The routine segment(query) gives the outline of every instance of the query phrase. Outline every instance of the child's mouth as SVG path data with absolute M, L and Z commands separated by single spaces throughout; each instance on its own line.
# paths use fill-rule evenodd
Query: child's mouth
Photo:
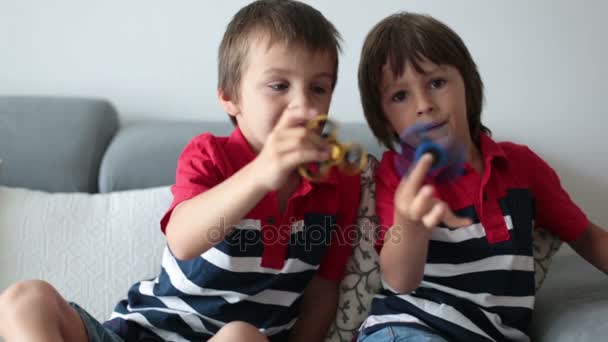
M 450 134 L 448 125 L 446 120 L 439 122 L 428 122 L 418 123 L 405 130 L 400 136 L 402 142 L 415 149 L 420 144 L 423 139 L 430 139 L 439 142 L 449 139 Z

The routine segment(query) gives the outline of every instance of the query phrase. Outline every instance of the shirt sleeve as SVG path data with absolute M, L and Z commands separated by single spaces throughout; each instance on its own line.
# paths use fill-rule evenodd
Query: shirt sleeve
M 175 184 L 170 188 L 173 195 L 173 201 L 165 214 L 162 218 L 160 223 L 162 232 L 164 233 L 172 212 L 175 207 L 182 202 L 188 200 L 220 183 L 222 179 L 221 173 L 218 169 L 212 157 L 218 153 L 213 153 L 217 146 L 213 136 L 209 134 L 204 134 L 195 138 L 187 144 L 178 159 L 176 173 Z
M 339 185 L 340 197 L 339 196 L 340 204 L 337 215 L 337 227 L 333 230 L 333 234 L 326 254 L 321 262 L 318 273 L 323 279 L 339 281 L 343 278 L 347 262 L 352 252 L 353 242 L 356 232 L 356 224 L 357 212 L 360 200 L 360 175 L 343 177 Z
M 535 225 L 542 228 L 550 231 L 557 235 L 562 241 L 569 242 L 577 239 L 589 225 L 589 220 L 579 207 L 574 203 L 568 194 L 563 188 L 558 175 L 545 161 L 528 148 L 529 156 L 529 164 L 531 168 L 529 172 L 533 175 L 531 187 L 533 195 L 535 199 Z

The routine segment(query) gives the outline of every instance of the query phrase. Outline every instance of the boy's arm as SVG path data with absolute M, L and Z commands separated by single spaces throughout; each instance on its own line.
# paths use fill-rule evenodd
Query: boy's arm
M 308 285 L 304 293 L 300 308 L 300 314 L 291 334 L 289 340 L 290 342 L 305 341 L 322 341 L 326 338 L 330 325 L 335 319 L 338 302 L 338 297 L 339 281 L 325 279 L 316 274 Z
M 380 252 L 379 261 L 382 279 L 386 286 L 396 293 L 409 293 L 417 288 L 422 280 L 427 256 L 429 238 L 431 234 L 431 230 L 424 227 L 407 227 L 403 220 L 395 218 L 395 224 L 386 233 L 384 237 L 384 243 Z
M 283 115 L 267 138 L 262 150 L 252 162 L 221 183 L 176 206 L 171 213 L 165 232 L 168 244 L 175 257 L 182 260 L 190 259 L 199 255 L 223 240 L 239 221 L 270 191 L 280 188 L 298 165 L 309 162 L 326 160 L 329 156 L 327 142 L 317 134 L 298 125 L 303 119 L 295 115 Z
M 168 245 L 176 258 L 182 260 L 190 259 L 200 254 L 220 242 L 234 229 L 234 225 L 238 223 L 267 193 L 259 183 L 256 176 L 256 163 L 252 162 L 218 185 L 188 200 L 182 202 L 173 209 L 165 231 Z
M 593 265 L 608 275 L 608 231 L 607 231 L 592 223 L 591 222 L 586 230 L 575 240 L 569 243 L 569 244 L 576 252 Z
M 529 166 L 528 173 L 532 174 L 532 189 L 535 200 L 535 224 L 539 227 L 546 227 L 563 240 L 568 242 L 573 249 L 586 260 L 605 273 L 608 273 L 608 232 L 590 222 L 584 213 L 572 200 L 561 184 L 558 174 L 539 156 L 527 148 L 527 158 L 519 164 Z
M 394 195 L 394 219 L 392 227 L 387 231 L 384 237 L 384 244 L 380 253 L 380 264 L 382 279 L 391 290 L 398 293 L 409 293 L 416 289 L 422 280 L 427 257 L 428 245 L 432 230 L 442 221 L 451 227 L 459 227 L 472 224 L 470 219 L 457 217 L 446 204 L 433 196 L 434 190 L 431 185 L 423 185 L 425 176 L 432 165 L 434 159 L 429 155 L 425 155 L 419 161 L 406 180 L 400 182 Z

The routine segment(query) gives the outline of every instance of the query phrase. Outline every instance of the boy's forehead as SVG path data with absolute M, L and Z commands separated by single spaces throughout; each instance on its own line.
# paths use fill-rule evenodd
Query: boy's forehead
M 410 59 L 395 63 L 393 59 L 389 57 L 385 63 L 382 67 L 382 72 L 384 76 L 392 75 L 394 78 L 398 78 L 404 75 L 403 74 L 408 72 L 420 74 L 429 74 L 438 71 L 443 71 L 447 70 L 448 65 L 444 64 L 437 64 L 430 60 L 424 57 L 419 58 L 415 60 Z
M 282 65 L 290 65 L 309 62 L 313 60 L 319 61 L 327 59 L 330 63 L 330 71 L 333 75 L 336 64 L 336 57 L 330 51 L 326 50 L 313 49 L 302 42 L 271 41 L 269 36 L 260 36 L 250 41 L 247 56 L 249 60 L 253 59 L 254 64 L 247 63 L 252 66 L 254 65 L 258 68 L 276 68 L 280 69 Z M 325 65 L 318 65 L 320 70 Z
M 315 49 L 308 44 L 302 39 L 289 39 L 273 34 L 267 30 L 261 29 L 256 29 L 249 33 L 246 40 L 246 44 L 250 50 L 253 48 L 260 48 L 266 52 L 267 52 L 273 48 L 283 48 L 287 50 L 296 49 L 312 54 L 332 54 L 331 49 Z
M 304 58 L 329 57 L 335 58 L 330 50 L 326 49 L 315 49 L 302 41 L 296 40 L 292 41 L 278 40 L 272 41 L 269 37 L 259 39 L 253 46 L 259 46 L 262 50 L 262 52 L 268 54 L 272 49 L 276 54 L 300 56 Z
M 396 82 L 402 83 L 403 81 L 407 82 L 409 77 L 415 77 L 431 75 L 439 73 L 450 73 L 453 67 L 447 64 L 436 64 L 428 59 L 422 60 L 418 60 L 414 62 L 409 61 L 405 61 L 400 65 L 393 65 L 389 59 L 382 67 L 380 90 L 384 91 Z

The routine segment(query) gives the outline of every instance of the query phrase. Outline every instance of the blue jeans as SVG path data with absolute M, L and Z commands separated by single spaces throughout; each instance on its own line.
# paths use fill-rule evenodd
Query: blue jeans
M 389 325 L 372 332 L 370 334 L 360 333 L 357 339 L 360 342 L 448 342 L 447 340 L 439 335 L 419 327 L 408 325 L 395 325 L 391 326 Z

